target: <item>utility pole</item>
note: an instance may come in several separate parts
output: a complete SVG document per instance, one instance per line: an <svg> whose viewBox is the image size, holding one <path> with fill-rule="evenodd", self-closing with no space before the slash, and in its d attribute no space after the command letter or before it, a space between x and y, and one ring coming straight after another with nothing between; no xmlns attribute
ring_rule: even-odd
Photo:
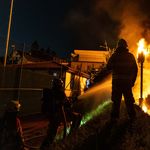
<svg viewBox="0 0 150 150"><path fill-rule="evenodd" d="M7 60L8 50L9 45L10 33L11 23L12 17L12 13L14 0L11 0L10 12L8 25L7 38L6 43L6 47L4 61L4 67L6 67Z"/></svg>
<svg viewBox="0 0 150 150"><path fill-rule="evenodd" d="M145 56L143 52L143 51L139 53L138 56L138 63L140 63L140 77L141 75L140 82L140 93L139 103L140 107L143 101L143 64L145 60Z"/></svg>

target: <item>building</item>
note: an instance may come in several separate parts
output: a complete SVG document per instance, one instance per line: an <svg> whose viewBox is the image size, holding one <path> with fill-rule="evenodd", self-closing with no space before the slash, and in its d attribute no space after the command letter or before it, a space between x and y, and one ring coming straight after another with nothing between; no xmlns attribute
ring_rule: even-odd
<svg viewBox="0 0 150 150"><path fill-rule="evenodd" d="M107 62L108 59L110 55L110 52L106 50L74 50L74 53L71 54L71 68L73 68L89 74L97 72L99 72Z"/></svg>
<svg viewBox="0 0 150 150"><path fill-rule="evenodd" d="M15 55L12 55L13 57L10 64L6 66L5 71L2 66L0 69L1 82L0 87L0 97L2 100L3 105L6 101L14 99L19 99L22 104L22 114L25 115L35 113L39 113L41 104L42 90L44 88L49 88L51 84L52 78L60 78L64 81L65 85L65 92L68 97L70 97L84 93L85 88L87 79L90 79L92 75L96 72L100 71L106 63L109 56L109 51L91 50L74 50L74 53L71 54L71 62L69 63L62 59L57 57L47 57L45 60L45 56L40 58L32 57L29 53L15 52ZM1 111L3 107L1 104L0 111Z"/></svg>
<svg viewBox="0 0 150 150"><path fill-rule="evenodd" d="M1 84L0 85L0 100L1 98L0 112L2 112L7 101L19 99L22 105L22 107L21 111L22 115L26 115L30 114L39 113L41 110L41 102L42 92L43 88L48 88L51 86L51 82L53 78L60 78L64 81L65 85L65 92L68 97L70 97L75 94L81 94L84 92L84 88L86 83L86 79L89 78L89 75L71 68L66 65L66 63L59 63L52 61L43 61L41 62L35 62L23 64L10 64L5 67L1 66L0 69Z"/></svg>

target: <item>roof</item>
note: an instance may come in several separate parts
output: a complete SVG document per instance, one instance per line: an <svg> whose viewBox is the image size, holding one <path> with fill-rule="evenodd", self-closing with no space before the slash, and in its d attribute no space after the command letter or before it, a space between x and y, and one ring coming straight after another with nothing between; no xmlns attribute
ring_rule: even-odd
<svg viewBox="0 0 150 150"><path fill-rule="evenodd" d="M11 64L6 66L11 67L21 67L29 69L45 69L56 68L60 68L61 66L61 65L55 62L51 61L43 61L41 62L32 62L24 64Z"/></svg>
<svg viewBox="0 0 150 150"><path fill-rule="evenodd" d="M25 64L20 65L22 64L10 64L6 66L9 67L17 67L15 68L19 67L18 68L20 67L28 69L38 69L36 70L41 69L64 69L62 70L67 71L71 73L77 74L81 76L86 77L86 78L90 76L89 75L83 72L79 72L79 71L72 68L66 65L57 63L58 62L49 61L46 61L42 62L37 62Z"/></svg>
<svg viewBox="0 0 150 150"><path fill-rule="evenodd" d="M75 49L74 52L76 54L84 54L88 52L89 53L93 54L97 54L105 52L107 53L109 51L105 50L87 50Z"/></svg>

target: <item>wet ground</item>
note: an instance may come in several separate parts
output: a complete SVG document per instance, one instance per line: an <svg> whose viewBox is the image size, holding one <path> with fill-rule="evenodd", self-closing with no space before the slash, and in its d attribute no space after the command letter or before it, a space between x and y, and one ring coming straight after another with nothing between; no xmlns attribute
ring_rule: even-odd
<svg viewBox="0 0 150 150"><path fill-rule="evenodd" d="M24 140L25 138L25 143L28 148L30 148L30 150L35 149L39 149L41 143L43 139L46 134L46 133L48 122L46 118L40 114L35 114L37 115L32 115L24 117L21 117L21 121L23 130Z"/></svg>
<svg viewBox="0 0 150 150"><path fill-rule="evenodd" d="M99 149L106 150L104 149L113 150L131 150L135 149L140 150L143 148L144 150L148 150L150 148L149 141L149 135L150 117L143 112L138 106L136 106L137 118L133 124L129 121L127 113L125 108L124 105L121 107L121 111L120 118L116 124L113 124L110 120L110 106L108 106L106 110L103 113L92 119L84 125L82 126L75 132L69 136L67 136L64 140L60 140L59 142L54 144L52 149L49 148L48 150L101 150ZM25 118L21 118L22 125L24 133L25 141L26 145L29 149L30 150L39 150L39 147L43 139L46 134L46 132L48 121L41 115L37 115L35 116L29 116ZM58 129L62 129L62 126L61 128Z"/></svg>
<svg viewBox="0 0 150 150"><path fill-rule="evenodd" d="M40 148L40 146L46 134L48 125L48 121L43 115L39 114L34 114L36 115L31 115L24 117L20 117L23 130L23 134L25 141L25 146L30 150L39 150ZM64 127L62 123L61 123L59 127L58 128L56 139L56 141L57 141L63 138L63 131ZM69 123L68 121L68 123L67 126Z"/></svg>

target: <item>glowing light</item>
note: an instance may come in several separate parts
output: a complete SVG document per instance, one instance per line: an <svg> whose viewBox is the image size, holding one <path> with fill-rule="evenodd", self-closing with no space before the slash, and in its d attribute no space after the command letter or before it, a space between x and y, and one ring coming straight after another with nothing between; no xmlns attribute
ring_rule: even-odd
<svg viewBox="0 0 150 150"><path fill-rule="evenodd" d="M142 109L146 114L148 110L146 106L144 105L143 104Z"/></svg>
<svg viewBox="0 0 150 150"><path fill-rule="evenodd" d="M149 50L150 44L149 46L144 38L141 38L137 44L138 46L138 54L143 52L145 56L146 55L149 54Z"/></svg>
<svg viewBox="0 0 150 150"><path fill-rule="evenodd" d="M65 83L65 93L67 97L69 97L71 92L70 86L71 74L72 73L66 72L66 76L65 80L66 78Z"/></svg>
<svg viewBox="0 0 150 150"><path fill-rule="evenodd" d="M146 104L145 99L145 98L148 94L149 92L149 88L150 86L148 78L149 78L150 73L149 69L149 65L150 49L150 44L144 39L146 38L141 38L137 44L138 46L137 51L138 59L138 63L139 61L142 65L142 62L144 62L143 73L143 100L142 105L141 107L144 112L148 114L150 114L150 107ZM145 63L144 61L145 59Z"/></svg>
<svg viewBox="0 0 150 150"><path fill-rule="evenodd" d="M85 93L84 92L84 90L86 83L86 78L82 77L80 77L80 82L81 90L81 94Z"/></svg>

